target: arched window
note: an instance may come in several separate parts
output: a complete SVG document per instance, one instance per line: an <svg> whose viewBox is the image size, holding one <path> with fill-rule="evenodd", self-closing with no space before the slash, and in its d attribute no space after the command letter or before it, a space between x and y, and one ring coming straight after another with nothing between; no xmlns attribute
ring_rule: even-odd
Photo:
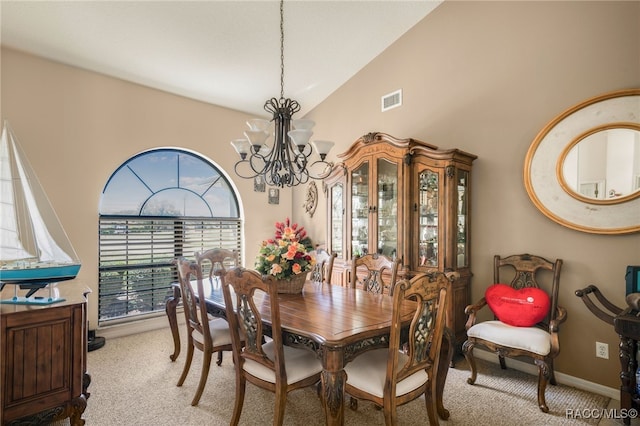
<svg viewBox="0 0 640 426"><path fill-rule="evenodd" d="M99 324L164 312L166 299L172 294L171 283L178 281L171 263L174 258L182 256L193 258L194 252L219 247L235 250L241 254L241 224L237 196L223 173L207 160L190 151L163 148L144 152L133 157L120 166L111 176L105 186L100 200L99 237Z"/></svg>

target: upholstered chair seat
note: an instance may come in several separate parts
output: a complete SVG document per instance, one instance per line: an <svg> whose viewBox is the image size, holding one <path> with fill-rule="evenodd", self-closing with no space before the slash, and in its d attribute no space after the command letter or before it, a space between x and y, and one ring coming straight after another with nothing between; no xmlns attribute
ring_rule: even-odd
<svg viewBox="0 0 640 426"><path fill-rule="evenodd" d="M551 349L551 336L548 332L536 327L515 327L496 320L492 320L476 324L467 331L467 336L481 339L493 342L498 345L504 346L536 353L540 355L548 355Z"/></svg>
<svg viewBox="0 0 640 426"><path fill-rule="evenodd" d="M319 374L322 370L322 363L313 352L305 350L293 348L288 346L283 346L284 353L287 384L295 383L309 376L309 374ZM244 370L248 373L265 381L272 383L276 383L275 371L272 369L250 359L246 359L243 365ZM269 341L262 346L263 350L269 359L275 362L275 350L273 341Z"/></svg>
<svg viewBox="0 0 640 426"><path fill-rule="evenodd" d="M229 325L227 321L220 318L216 318L209 321L209 330L211 335L212 341L213 346L218 346L231 345L231 335L229 331ZM204 337L201 332L197 330L192 330L192 338L197 342L204 345Z"/></svg>
<svg viewBox="0 0 640 426"><path fill-rule="evenodd" d="M389 350L386 348L366 352L358 357L358 363L350 363L345 366L345 371L348 377L349 383L353 386L373 395L379 398L384 398L384 393L385 383L387 376L387 368L389 356ZM402 396L423 386L427 383L429 377L424 369L418 371L396 383L396 396ZM398 356L398 361L396 372L399 372L410 358L400 352Z"/></svg>

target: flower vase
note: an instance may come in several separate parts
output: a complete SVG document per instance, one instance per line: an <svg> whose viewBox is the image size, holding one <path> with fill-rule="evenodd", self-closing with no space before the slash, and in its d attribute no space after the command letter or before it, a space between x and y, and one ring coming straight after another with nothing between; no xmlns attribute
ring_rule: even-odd
<svg viewBox="0 0 640 426"><path fill-rule="evenodd" d="M299 294L301 293L307 278L307 273L300 273L289 278L285 279L276 280L277 286L277 292L284 294Z"/></svg>

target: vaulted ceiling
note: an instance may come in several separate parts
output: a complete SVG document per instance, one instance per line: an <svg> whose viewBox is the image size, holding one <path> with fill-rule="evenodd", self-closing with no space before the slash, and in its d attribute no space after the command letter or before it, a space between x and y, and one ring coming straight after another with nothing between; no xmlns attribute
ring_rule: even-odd
<svg viewBox="0 0 640 426"><path fill-rule="evenodd" d="M258 115L266 115L262 108L267 99L280 96L280 2L272 0L250 1L6 1L0 3L1 43L6 46L64 63L198 100ZM301 116L317 105L439 5L442 1L364 0L339 1L317 0L289 0L284 2L284 95L301 103Z"/></svg>

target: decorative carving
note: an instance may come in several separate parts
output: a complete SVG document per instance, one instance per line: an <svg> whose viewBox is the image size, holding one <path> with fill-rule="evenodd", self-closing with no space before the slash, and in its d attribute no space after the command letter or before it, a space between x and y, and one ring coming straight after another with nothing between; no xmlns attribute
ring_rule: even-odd
<svg viewBox="0 0 640 426"><path fill-rule="evenodd" d="M449 178L453 178L455 175L455 167L451 165L450 165L446 167L445 172L447 177Z"/></svg>
<svg viewBox="0 0 640 426"><path fill-rule="evenodd" d="M305 202L304 202L303 206L311 218L314 214L317 207L318 199L318 192L317 187L315 181L310 181L307 187L306 198Z"/></svg>
<svg viewBox="0 0 640 426"><path fill-rule="evenodd" d="M632 379L634 375L633 364L631 361L633 354L633 339L627 338L629 337L620 336L619 355L621 366L620 378L621 380L621 391L627 392L631 394L636 393L632 385Z"/></svg>
<svg viewBox="0 0 640 426"><path fill-rule="evenodd" d="M332 418L337 418L339 413L339 409L342 404L342 401L344 397L344 386L346 379L346 374L343 370L338 373L331 373L324 370L321 374L321 379L323 386L324 392L323 396L330 411Z"/></svg>
<svg viewBox="0 0 640 426"><path fill-rule="evenodd" d="M286 332L283 332L283 341L286 346L301 347L308 349L314 352L318 357L322 357L322 351L319 344L311 339L304 336L294 334Z"/></svg>
<svg viewBox="0 0 640 426"><path fill-rule="evenodd" d="M376 348L381 347L388 347L389 343L389 335L380 335L382 336L377 336L352 344L346 347L344 351L344 362L347 363L354 359L358 354L367 350Z"/></svg>
<svg viewBox="0 0 640 426"><path fill-rule="evenodd" d="M365 143L369 143L373 142L378 134L378 132L370 132L362 136L362 139Z"/></svg>
<svg viewBox="0 0 640 426"><path fill-rule="evenodd" d="M61 417L65 411L66 406L60 406L47 410L46 410L31 416L15 420L9 422L7 425L14 426L30 426L45 425L50 423L54 421L54 419Z"/></svg>

